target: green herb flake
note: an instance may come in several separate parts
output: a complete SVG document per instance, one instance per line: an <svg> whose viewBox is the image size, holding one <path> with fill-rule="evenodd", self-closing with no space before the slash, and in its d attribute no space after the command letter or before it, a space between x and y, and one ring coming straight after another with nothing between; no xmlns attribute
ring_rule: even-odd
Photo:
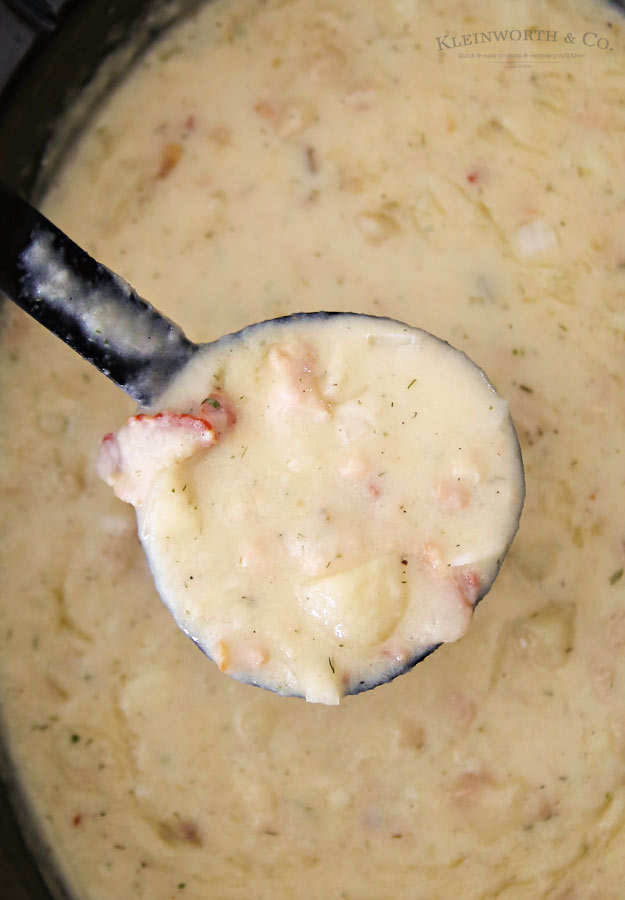
<svg viewBox="0 0 625 900"><path fill-rule="evenodd" d="M80 740L80 735L75 733L73 733L70 738L71 743L74 744L78 743Z"/></svg>
<svg viewBox="0 0 625 900"><path fill-rule="evenodd" d="M335 673L335 668L332 661L331 657L328 657L328 659L329 665L333 674Z"/></svg>
<svg viewBox="0 0 625 900"><path fill-rule="evenodd" d="M621 568L612 573L609 579L610 585L614 585L622 578L625 570Z"/></svg>
<svg viewBox="0 0 625 900"><path fill-rule="evenodd" d="M519 386L521 390L527 393L532 394L534 393L534 389L524 384L520 384Z"/></svg>
<svg viewBox="0 0 625 900"><path fill-rule="evenodd" d="M415 384L417 379L415 378L413 378L411 382L408 384L407 388L408 390Z"/></svg>
<svg viewBox="0 0 625 900"><path fill-rule="evenodd" d="M217 409L221 408L221 405L218 400L217 400L213 398L212 399L208 398L206 402L214 408Z"/></svg>

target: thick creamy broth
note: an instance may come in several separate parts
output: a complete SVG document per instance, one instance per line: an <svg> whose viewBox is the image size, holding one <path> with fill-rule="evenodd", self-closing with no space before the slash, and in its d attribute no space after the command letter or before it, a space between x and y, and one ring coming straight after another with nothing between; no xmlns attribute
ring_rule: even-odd
<svg viewBox="0 0 625 900"><path fill-rule="evenodd" d="M98 469L119 498L135 506L141 540L160 594L183 630L230 676L285 694L334 705L346 694L361 692L399 675L444 642L456 641L465 633L477 601L487 593L517 529L524 493L522 461L508 406L469 357L422 330L380 317L317 313L261 322L203 348L178 374L149 415L142 412L102 439Z"/></svg>
<svg viewBox="0 0 625 900"><path fill-rule="evenodd" d="M624 46L620 13L598 2L446 2L240 2L212 4L154 49L99 114L48 198L46 213L202 342L264 318L303 309L347 309L394 317L437 333L478 361L510 404L525 456L527 496L521 529L491 593L478 608L468 634L393 682L329 708L278 697L223 677L181 633L157 597L137 539L133 511L117 501L95 473L100 436L135 411L128 399L16 310L5 311L1 382L3 602L0 611L2 701L11 747L45 835L80 898L301 898L565 900L620 899L625 878L625 663L625 591L622 508L623 376L625 319ZM528 57L529 69L484 56L468 58L436 37L518 28L553 30L559 38L487 46L487 52L570 53L569 58ZM583 45L586 33L607 38L614 51Z"/></svg>

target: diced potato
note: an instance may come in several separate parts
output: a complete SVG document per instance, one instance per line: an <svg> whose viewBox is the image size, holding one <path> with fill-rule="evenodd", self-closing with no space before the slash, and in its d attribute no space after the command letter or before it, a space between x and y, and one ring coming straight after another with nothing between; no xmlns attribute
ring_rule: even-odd
<svg viewBox="0 0 625 900"><path fill-rule="evenodd" d="M373 560L338 574L317 580L306 586L300 594L300 606L309 616L323 624L340 641L369 645L382 642L391 634L403 615L407 601L407 590L402 581L402 569L400 557L393 553Z"/></svg>
<svg viewBox="0 0 625 900"><path fill-rule="evenodd" d="M190 480L186 478L186 467L181 463L178 467L161 472L155 479L151 495L147 505L140 532L142 540L146 537L161 539L192 541L201 528L201 516L193 501L194 493Z"/></svg>
<svg viewBox="0 0 625 900"><path fill-rule="evenodd" d="M531 581L542 581L553 571L557 563L559 551L559 547L556 541L545 539L538 541L520 536L512 550L511 557L523 575Z"/></svg>
<svg viewBox="0 0 625 900"><path fill-rule="evenodd" d="M516 620L511 627L511 639L515 652L522 657L530 659L538 667L548 669L557 669L565 664L573 644L574 630L575 606L569 603L552 603L526 618Z"/></svg>

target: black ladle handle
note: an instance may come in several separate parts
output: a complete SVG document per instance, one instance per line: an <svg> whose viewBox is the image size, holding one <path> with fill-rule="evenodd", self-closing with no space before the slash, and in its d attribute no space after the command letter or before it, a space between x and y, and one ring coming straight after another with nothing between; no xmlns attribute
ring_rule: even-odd
<svg viewBox="0 0 625 900"><path fill-rule="evenodd" d="M176 372L184 366L197 349L178 327L143 299L120 277L94 259L34 208L0 181L0 290L43 325L105 374L142 406L150 406L162 392Z"/></svg>

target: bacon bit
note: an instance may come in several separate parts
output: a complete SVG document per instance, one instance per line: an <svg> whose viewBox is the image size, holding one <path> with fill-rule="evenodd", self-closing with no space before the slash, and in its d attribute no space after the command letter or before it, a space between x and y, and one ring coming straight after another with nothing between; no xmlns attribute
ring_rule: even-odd
<svg viewBox="0 0 625 900"><path fill-rule="evenodd" d="M140 423L144 422L160 426L167 430L180 428L196 432L207 443L212 444L216 442L219 435L213 424L204 416L200 417L187 413L174 413L166 411L152 415L146 414L140 414L130 418L128 425L133 422Z"/></svg>
<svg viewBox="0 0 625 900"><path fill-rule="evenodd" d="M280 104L275 104L265 100L260 101L254 105L253 109L264 121L268 123L279 137L286 139L291 139L305 131L318 117L316 107L307 102L294 99Z"/></svg>
<svg viewBox="0 0 625 900"><path fill-rule="evenodd" d="M130 418L129 422L141 422L145 421L160 422L166 426L190 428L201 431L213 431L212 426L205 420L188 413L175 413L167 411L163 411L152 415L142 413Z"/></svg>
<svg viewBox="0 0 625 900"><path fill-rule="evenodd" d="M270 653L268 649L259 643L248 643L244 642L231 646L222 641L217 641L213 655L214 661L222 672L231 671L248 671L258 669L269 661Z"/></svg>
<svg viewBox="0 0 625 900"><path fill-rule="evenodd" d="M215 646L213 655L214 661L222 672L227 671L230 663L230 657L227 645L222 641L218 641Z"/></svg>
<svg viewBox="0 0 625 900"><path fill-rule="evenodd" d="M529 795L524 805L524 824L527 826L537 822L543 822L551 819L558 814L559 808L559 802L548 791L546 785L542 784L539 788L535 788Z"/></svg>
<svg viewBox="0 0 625 900"><path fill-rule="evenodd" d="M129 419L116 434L107 434L100 443L97 462L97 470L100 477L114 488L115 494L122 500L136 505L142 505L158 472L177 459L186 459L199 449L205 449L217 442L218 436L212 424L204 418L185 413L160 412L154 415L140 414Z"/></svg>
<svg viewBox="0 0 625 900"><path fill-rule="evenodd" d="M476 714L476 708L474 702L461 691L454 690L450 692L447 698L450 708L456 721L463 729L467 729L474 719Z"/></svg>
<svg viewBox="0 0 625 900"><path fill-rule="evenodd" d="M273 345L269 351L268 358L278 377L274 391L275 401L285 410L296 408L313 410L316 418L326 417L331 409L331 404L323 394L315 371L317 359L315 353L300 341L294 341L288 344Z"/></svg>
<svg viewBox="0 0 625 900"><path fill-rule="evenodd" d="M97 470L98 474L102 480L106 481L120 471L121 465L121 455L119 443L115 433L110 432L103 437L100 443L97 462Z"/></svg>
<svg viewBox="0 0 625 900"><path fill-rule="evenodd" d="M269 653L266 648L258 645L249 648L245 654L245 658L248 665L253 668L258 668L266 663L270 657Z"/></svg>
<svg viewBox="0 0 625 900"><path fill-rule="evenodd" d="M81 824L82 820L82 815L81 813L77 813L72 819L72 823L74 827L78 827Z"/></svg>
<svg viewBox="0 0 625 900"><path fill-rule="evenodd" d="M436 495L437 499L445 509L454 511L466 508L469 504L471 498L471 494L467 487L459 483L448 479L438 483L436 487Z"/></svg>
<svg viewBox="0 0 625 900"><path fill-rule="evenodd" d="M410 659L411 654L407 648L398 644L394 644L383 646L379 654L385 658L394 660L402 665L406 665Z"/></svg>
<svg viewBox="0 0 625 900"><path fill-rule="evenodd" d="M191 114L186 118L185 123L185 130L189 132L194 131L197 125L197 119L195 115Z"/></svg>
<svg viewBox="0 0 625 900"><path fill-rule="evenodd" d="M452 797L455 803L460 806L466 806L471 805L479 799L484 788L492 784L492 779L487 775L481 773L467 772L459 777L452 788Z"/></svg>
<svg viewBox="0 0 625 900"><path fill-rule="evenodd" d="M536 814L538 821L549 821L557 812L558 804L545 797L539 804Z"/></svg>
<svg viewBox="0 0 625 900"><path fill-rule="evenodd" d="M188 821L183 821L180 825L180 833L183 840L196 846L201 846L202 843L198 827L194 822Z"/></svg>
<svg viewBox="0 0 625 900"><path fill-rule="evenodd" d="M227 431L237 423L237 414L233 403L227 394L220 389L214 391L202 402L199 413L199 417L210 425L215 431L219 438Z"/></svg>
<svg viewBox="0 0 625 900"><path fill-rule="evenodd" d="M158 179L163 179L170 174L179 162L183 152L183 148L181 144L177 143L169 143L164 146L159 169L157 175Z"/></svg>
<svg viewBox="0 0 625 900"><path fill-rule="evenodd" d="M479 176L479 171L475 170L467 174L467 179L471 184L478 182L480 176Z"/></svg>
<svg viewBox="0 0 625 900"><path fill-rule="evenodd" d="M230 143L231 137L231 131L224 126L215 128L209 132L209 139L220 146L224 146Z"/></svg>
<svg viewBox="0 0 625 900"><path fill-rule="evenodd" d="M371 495L376 499L380 497L382 492L380 486L371 480L368 485L368 490Z"/></svg>
<svg viewBox="0 0 625 900"><path fill-rule="evenodd" d="M277 109L273 104L265 100L261 100L254 105L253 109L260 117L271 123L275 123L277 116Z"/></svg>
<svg viewBox="0 0 625 900"><path fill-rule="evenodd" d="M456 573L452 576L454 583L458 589L463 601L465 601L472 609L480 595L480 581L478 575L472 571L464 571Z"/></svg>

